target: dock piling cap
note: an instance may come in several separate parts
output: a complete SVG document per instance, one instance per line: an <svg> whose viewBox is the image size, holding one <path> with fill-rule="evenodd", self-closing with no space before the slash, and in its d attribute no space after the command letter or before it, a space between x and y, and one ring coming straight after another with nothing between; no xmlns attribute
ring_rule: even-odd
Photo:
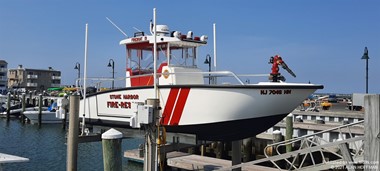
<svg viewBox="0 0 380 171"><path fill-rule="evenodd" d="M103 133L101 138L104 139L121 139L123 136L123 134L117 130L112 128L107 131Z"/></svg>

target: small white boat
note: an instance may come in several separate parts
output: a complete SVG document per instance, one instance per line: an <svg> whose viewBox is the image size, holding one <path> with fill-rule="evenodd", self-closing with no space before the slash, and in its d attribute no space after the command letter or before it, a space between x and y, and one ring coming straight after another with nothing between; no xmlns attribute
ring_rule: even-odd
<svg viewBox="0 0 380 171"><path fill-rule="evenodd" d="M51 124L52 123L60 123L62 122L61 118L57 118L56 116L57 104L55 101L50 107L42 107L41 116L41 122L42 124L47 123ZM29 119L32 124L37 124L38 122L40 111L39 112L39 107L35 107L33 108L27 108L29 109L25 111L24 110L23 115Z"/></svg>
<svg viewBox="0 0 380 171"><path fill-rule="evenodd" d="M62 123L62 120L56 117L56 112L54 111L43 110L42 112L41 110L41 123ZM38 119L39 113L38 108L37 110L27 111L26 110L23 114L29 119L32 124L36 124L38 123Z"/></svg>
<svg viewBox="0 0 380 171"><path fill-rule="evenodd" d="M14 117L18 117L22 112L22 108L18 108L16 109L11 109L10 112L11 118L12 116ZM29 107L24 109L26 110L24 111L31 111L38 110L38 107ZM7 112L5 111L3 112L1 112L0 115L1 117L5 117L7 114ZM44 107L43 106L43 110L45 110L48 108Z"/></svg>

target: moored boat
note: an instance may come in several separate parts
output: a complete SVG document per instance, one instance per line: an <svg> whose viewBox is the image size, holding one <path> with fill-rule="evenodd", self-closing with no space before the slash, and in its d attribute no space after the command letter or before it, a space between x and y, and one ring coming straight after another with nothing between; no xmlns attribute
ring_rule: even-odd
<svg viewBox="0 0 380 171"><path fill-rule="evenodd" d="M266 130L278 122L297 107L303 100L318 89L324 88L322 85L283 82L279 75L270 74L276 78L271 81L254 84L245 84L235 73L228 71L203 72L197 66L197 59L199 55L198 48L207 44L207 36L194 36L190 30L185 36L178 31L170 32L168 26L164 25L151 26L151 35L141 32L135 33L133 37L122 40L120 44L126 47L127 54L126 87L100 92L86 96L86 109L82 100L80 104L80 117L84 114L86 123L98 125L106 125L123 127L140 128L142 114L139 107L143 105L146 99L154 98L156 93L159 100L160 112L160 125L164 126L168 131L173 132L196 134L198 139L205 140L235 140L253 136ZM235 79L238 84L217 84L216 77L227 77ZM154 63L157 63L157 93L154 88ZM156 41L157 61L154 61L154 45ZM212 79L212 84L206 81L206 79ZM153 31L156 26L157 34Z"/></svg>
<svg viewBox="0 0 380 171"><path fill-rule="evenodd" d="M62 123L62 120L56 117L56 112L54 111L43 110L45 111L41 111L41 123L44 124L58 123ZM32 124L36 124L38 123L38 119L39 111L37 110L33 110L31 111L27 111L23 112L23 115L29 119Z"/></svg>

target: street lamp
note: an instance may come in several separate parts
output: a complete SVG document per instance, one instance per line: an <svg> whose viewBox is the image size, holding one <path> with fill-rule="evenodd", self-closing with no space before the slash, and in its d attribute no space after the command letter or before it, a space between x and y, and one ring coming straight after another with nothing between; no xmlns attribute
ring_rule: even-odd
<svg viewBox="0 0 380 171"><path fill-rule="evenodd" d="M368 51L367 47L366 48L365 46L364 53L361 59L365 59L366 61L366 94L368 94L368 62L369 56L368 55Z"/></svg>
<svg viewBox="0 0 380 171"><path fill-rule="evenodd" d="M112 84L112 89L114 89L114 60L112 59L110 59L107 67L112 67L112 79L113 77ZM112 64L111 62L112 60Z"/></svg>
<svg viewBox="0 0 380 171"><path fill-rule="evenodd" d="M76 62L76 64L74 68L75 69L79 70L78 71L78 76L77 77L78 79L76 83L78 88L79 86L80 72L80 63Z"/></svg>
<svg viewBox="0 0 380 171"><path fill-rule="evenodd" d="M206 60L205 58L204 64L208 64L209 68L209 70L207 71L211 72L211 57L208 53L206 56ZM211 84L211 76L209 72L209 84Z"/></svg>

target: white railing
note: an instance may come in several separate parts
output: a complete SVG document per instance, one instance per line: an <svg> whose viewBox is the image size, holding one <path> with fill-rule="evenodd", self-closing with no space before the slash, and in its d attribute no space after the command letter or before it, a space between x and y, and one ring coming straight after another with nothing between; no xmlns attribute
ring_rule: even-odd
<svg viewBox="0 0 380 171"><path fill-rule="evenodd" d="M267 77L270 75L268 74L244 74L238 75L233 72L229 71L214 71L212 72L182 72L170 73L166 73L164 74L173 75L187 75L194 74L194 75L198 74L202 74L204 78L214 78L227 77L231 77L235 79L240 85L245 85L245 83L238 77ZM99 77L88 77L87 80L98 81L119 81L128 79L132 78L136 78L149 76L153 76L153 73L149 74L137 75L126 77L113 78ZM77 82L83 81L83 78L80 78L76 79L76 83ZM157 73L158 77L159 76L163 75L163 73Z"/></svg>

